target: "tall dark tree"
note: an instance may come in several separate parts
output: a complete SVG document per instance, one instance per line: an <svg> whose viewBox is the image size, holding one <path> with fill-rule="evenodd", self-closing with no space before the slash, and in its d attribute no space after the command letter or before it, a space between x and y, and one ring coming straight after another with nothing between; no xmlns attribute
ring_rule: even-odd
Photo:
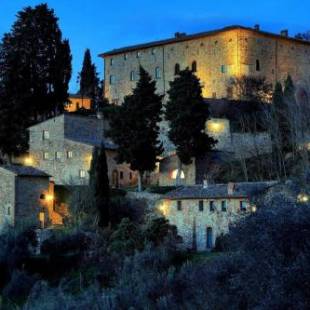
<svg viewBox="0 0 310 310"><path fill-rule="evenodd" d="M84 97L90 97L92 100L93 106L97 106L98 102L102 101L103 97L102 91L100 87L100 83L97 72L96 67L94 63L92 63L91 54L89 49L86 49L83 62L82 69L79 75L80 83L80 91L79 91L83 98Z"/></svg>
<svg viewBox="0 0 310 310"><path fill-rule="evenodd" d="M71 77L71 57L69 44L67 40L63 40L56 15L45 3L34 7L28 7L18 13L16 21L13 25L10 33L5 34L0 45L0 148L2 152L11 155L23 151L27 145L25 131L27 127L38 121L62 111L68 97L68 84ZM16 125L11 125L13 116ZM9 141L7 137L13 137Z"/></svg>
<svg viewBox="0 0 310 310"><path fill-rule="evenodd" d="M116 109L111 116L111 128L110 135L113 140L118 146L118 161L129 163L132 170L137 170L139 174L138 190L142 191L142 179L144 172L154 170L156 166L157 157L162 153L163 149L162 145L159 140L159 128L158 124L161 120L162 99L161 95L156 94L156 83L151 78L149 74L140 66L140 78L132 95L125 97L123 105Z"/></svg>
<svg viewBox="0 0 310 310"><path fill-rule="evenodd" d="M170 83L169 98L166 107L165 116L166 120L170 122L169 138L174 144L176 148L176 152L181 164L190 164L193 158L203 157L207 152L211 150L216 142L215 140L207 135L205 131L205 124L209 116L208 106L204 101L202 94L202 88L199 79L194 75L192 71L187 68L179 73L175 80ZM182 167L179 167L179 174Z"/></svg>
<svg viewBox="0 0 310 310"><path fill-rule="evenodd" d="M99 216L99 220L98 224L100 227L104 227L108 226L110 219L110 191L108 173L108 168L107 163L106 152L104 146L100 147L102 148L96 147L94 148L91 166L89 174L90 174L90 189L94 196L96 208Z"/></svg>

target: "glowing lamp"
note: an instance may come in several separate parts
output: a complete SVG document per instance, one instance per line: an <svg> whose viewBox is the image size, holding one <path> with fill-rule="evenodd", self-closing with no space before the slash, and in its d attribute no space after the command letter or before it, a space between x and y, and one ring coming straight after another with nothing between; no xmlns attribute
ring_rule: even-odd
<svg viewBox="0 0 310 310"><path fill-rule="evenodd" d="M254 204L251 208L251 209L254 214L257 210L257 208Z"/></svg>
<svg viewBox="0 0 310 310"><path fill-rule="evenodd" d="M24 164L27 166L32 166L33 164L33 159L30 157L26 157L24 161Z"/></svg>
<svg viewBox="0 0 310 310"><path fill-rule="evenodd" d="M223 132L225 127L224 123L219 121L214 121L212 120L208 122L207 127L209 132L216 133L221 133Z"/></svg>
<svg viewBox="0 0 310 310"><path fill-rule="evenodd" d="M53 201L54 200L54 196L52 194L48 194L45 196L45 200L49 202Z"/></svg>
<svg viewBox="0 0 310 310"><path fill-rule="evenodd" d="M309 196L306 194L302 193L297 196L297 201L301 203L308 203L309 201Z"/></svg>

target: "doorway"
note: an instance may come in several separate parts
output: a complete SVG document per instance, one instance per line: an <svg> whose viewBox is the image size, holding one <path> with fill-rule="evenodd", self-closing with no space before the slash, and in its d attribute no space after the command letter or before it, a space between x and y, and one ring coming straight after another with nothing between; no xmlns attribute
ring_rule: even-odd
<svg viewBox="0 0 310 310"><path fill-rule="evenodd" d="M208 249L212 249L213 247L213 234L212 227L207 227L206 236L206 248Z"/></svg>

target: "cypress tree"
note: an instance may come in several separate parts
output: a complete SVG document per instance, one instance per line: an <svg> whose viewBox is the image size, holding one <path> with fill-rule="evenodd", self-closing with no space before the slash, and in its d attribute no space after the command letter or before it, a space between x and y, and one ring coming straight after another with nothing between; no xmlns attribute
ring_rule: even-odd
<svg viewBox="0 0 310 310"><path fill-rule="evenodd" d="M124 162L129 163L132 170L137 170L139 173L138 191L142 191L142 179L144 172L154 170L156 166L157 157L162 153L163 149L162 145L159 140L159 128L158 124L161 120L162 99L161 95L156 94L156 83L151 78L149 74L140 66L140 78L132 95L125 97L123 105L118 108L112 113L110 125L111 125L110 135L112 139L118 146L118 160L120 163Z"/></svg>
<svg viewBox="0 0 310 310"><path fill-rule="evenodd" d="M209 117L209 112L208 107L202 96L202 88L199 79L194 75L192 71L187 68L179 73L179 76L176 77L174 81L170 82L169 99L166 106L165 116L166 120L170 122L170 129L168 134L169 138L174 144L176 148L176 152L181 164L190 164L193 158L203 157L207 152L211 151L216 141L205 133L205 125L206 121ZM181 169L179 168L179 174Z"/></svg>
<svg viewBox="0 0 310 310"><path fill-rule="evenodd" d="M91 193L93 194L96 207L99 216L99 220L98 224L100 227L104 227L108 226L110 219L110 191L108 173L108 168L107 163L106 152L104 146L100 148L96 147L94 148L92 160L89 175L90 173L90 179L89 184Z"/></svg>
<svg viewBox="0 0 310 310"><path fill-rule="evenodd" d="M98 74L97 73L95 64L92 63L91 54L89 49L86 49L83 62L82 69L79 75L80 81L80 88L79 93L83 96L81 97L86 97L86 96L91 98L93 102L93 105L96 105L96 101L98 101L101 92L100 90Z"/></svg>
<svg viewBox="0 0 310 310"><path fill-rule="evenodd" d="M69 44L67 40L63 40L56 15L45 3L34 7L28 7L17 13L17 19L9 33L5 34L0 45L0 150L8 155L17 154L25 150L27 145L26 128L39 121L62 111L68 98L68 84L71 77L71 57ZM11 124L14 117L15 125Z"/></svg>

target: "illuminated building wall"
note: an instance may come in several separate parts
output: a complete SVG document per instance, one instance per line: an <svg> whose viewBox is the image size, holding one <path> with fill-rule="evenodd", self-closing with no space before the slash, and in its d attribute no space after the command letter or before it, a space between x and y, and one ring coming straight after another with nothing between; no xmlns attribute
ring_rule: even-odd
<svg viewBox="0 0 310 310"><path fill-rule="evenodd" d="M125 48L109 52L102 55L105 63L105 95L112 104L121 104L125 95L131 94L138 78L139 65L143 66L153 77L157 83L158 93L165 94L169 88L169 82L175 78L175 67L178 63L181 69L192 66L194 61L197 65L197 75L201 80L203 87L203 94L205 98L226 98L232 96L237 99L237 95L228 90L229 82L232 77L239 77L243 75L260 76L266 77L268 81L274 84L277 80L282 81L286 78L288 73L291 74L296 84L302 86L308 85L310 76L310 43L251 29L237 26L211 32L205 34L181 37L157 43L144 44L140 46Z"/></svg>

